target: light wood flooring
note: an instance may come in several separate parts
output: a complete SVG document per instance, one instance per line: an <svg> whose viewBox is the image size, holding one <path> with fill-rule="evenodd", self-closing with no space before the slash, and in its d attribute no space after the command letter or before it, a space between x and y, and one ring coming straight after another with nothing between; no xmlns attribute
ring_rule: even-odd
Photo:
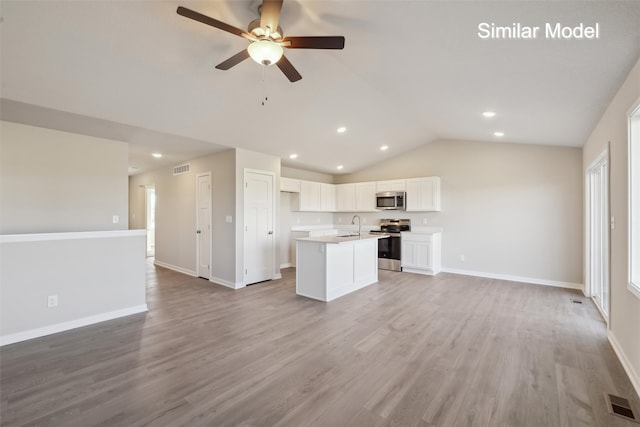
<svg viewBox="0 0 640 427"><path fill-rule="evenodd" d="M381 271L379 283L326 304L295 295L295 270L283 270L283 280L262 283L236 291L148 264L148 312L1 348L1 425L6 426L368 426L639 426L606 413L604 392L618 394L638 402L631 385L606 338L606 328L594 305L577 291L441 273L436 277ZM583 305L571 303L572 296L585 300Z"/></svg>

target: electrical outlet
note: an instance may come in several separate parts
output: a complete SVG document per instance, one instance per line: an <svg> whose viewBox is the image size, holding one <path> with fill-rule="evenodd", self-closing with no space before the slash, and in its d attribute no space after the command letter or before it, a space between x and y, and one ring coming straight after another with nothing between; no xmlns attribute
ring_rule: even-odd
<svg viewBox="0 0 640 427"><path fill-rule="evenodd" d="M422 220L422 224L425 225L427 225L427 218L423 218Z"/></svg>
<svg viewBox="0 0 640 427"><path fill-rule="evenodd" d="M232 223L232 217L231 215L227 215L226 217L225 215L225 221L228 223Z"/></svg>
<svg viewBox="0 0 640 427"><path fill-rule="evenodd" d="M342 218L340 217L338 217L338 222L341 223L342 223Z"/></svg>
<svg viewBox="0 0 640 427"><path fill-rule="evenodd" d="M459 256L461 262L465 262L465 255L463 254L461 254L460 257Z"/></svg>
<svg viewBox="0 0 640 427"><path fill-rule="evenodd" d="M47 307L49 308L53 308L58 306L58 295L49 295L47 299Z"/></svg>
<svg viewBox="0 0 640 427"><path fill-rule="evenodd" d="M367 222L367 220L365 216L363 219L363 224L366 224Z"/></svg>
<svg viewBox="0 0 640 427"><path fill-rule="evenodd" d="M114 215L113 214L112 219L113 224L115 224L119 223L119 217L118 215Z"/></svg>

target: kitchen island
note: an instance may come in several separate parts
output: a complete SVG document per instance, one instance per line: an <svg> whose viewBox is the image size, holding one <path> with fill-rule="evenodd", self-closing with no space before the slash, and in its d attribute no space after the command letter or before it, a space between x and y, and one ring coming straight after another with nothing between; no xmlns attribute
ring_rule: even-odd
<svg viewBox="0 0 640 427"><path fill-rule="evenodd" d="M353 234L300 238L296 240L296 294L327 302L377 282L378 278L378 271L377 260L378 256L377 241L382 238L389 238L385 235L375 235L366 233L361 235Z"/></svg>

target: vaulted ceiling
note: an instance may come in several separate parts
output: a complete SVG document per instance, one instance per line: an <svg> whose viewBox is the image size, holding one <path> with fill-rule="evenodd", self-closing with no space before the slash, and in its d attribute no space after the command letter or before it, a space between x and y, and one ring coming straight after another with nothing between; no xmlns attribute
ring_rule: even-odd
<svg viewBox="0 0 640 427"><path fill-rule="evenodd" d="M281 157L285 165L334 174L352 172L439 138L495 141L494 131L504 131L503 142L581 147L640 54L640 1L448 1L356 0L320 1L285 0L280 21L285 35L344 35L346 40L345 50L288 50L284 52L304 78L291 84L276 67L264 67L248 60L225 72L213 67L246 47L246 40L175 14L179 4L243 29L258 16L258 0L210 1L29 1L1 0L1 109L2 119L130 142L130 164L136 172L236 146ZM477 27L483 22L500 26L522 25L543 27L537 39L481 39ZM548 39L543 36L545 23L571 26L599 24L599 39ZM486 109L498 113L492 120L481 117ZM149 156L155 150L165 154L157 161ZM342 125L348 129L340 135L335 130Z"/></svg>

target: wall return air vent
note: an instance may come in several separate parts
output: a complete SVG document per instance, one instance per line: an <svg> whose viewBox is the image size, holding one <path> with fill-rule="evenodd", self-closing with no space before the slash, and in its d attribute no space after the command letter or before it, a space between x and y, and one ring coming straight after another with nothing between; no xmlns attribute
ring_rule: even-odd
<svg viewBox="0 0 640 427"><path fill-rule="evenodd" d="M179 175L189 173L190 169L190 164L182 164L184 165L174 166L173 171L173 175Z"/></svg>

